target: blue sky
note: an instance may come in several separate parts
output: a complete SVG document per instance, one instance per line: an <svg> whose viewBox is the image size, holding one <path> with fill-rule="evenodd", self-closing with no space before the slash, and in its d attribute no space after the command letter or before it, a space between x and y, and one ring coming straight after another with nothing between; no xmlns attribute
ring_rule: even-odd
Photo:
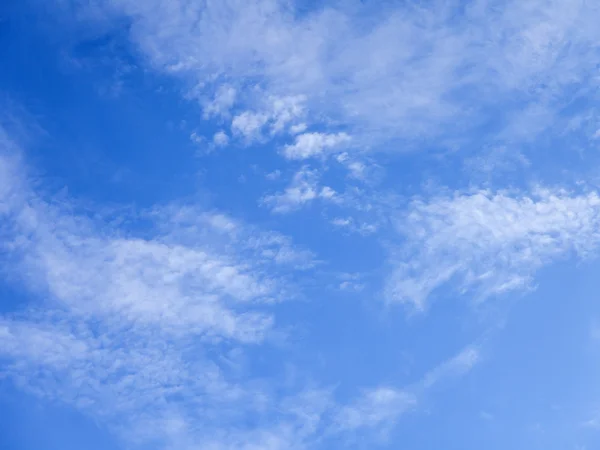
<svg viewBox="0 0 600 450"><path fill-rule="evenodd" d="M0 7L0 448L11 450L141 450L426 449L592 449L600 447L600 260L600 111L600 8L590 1L542 0L405 1L185 0L7 0Z"/></svg>

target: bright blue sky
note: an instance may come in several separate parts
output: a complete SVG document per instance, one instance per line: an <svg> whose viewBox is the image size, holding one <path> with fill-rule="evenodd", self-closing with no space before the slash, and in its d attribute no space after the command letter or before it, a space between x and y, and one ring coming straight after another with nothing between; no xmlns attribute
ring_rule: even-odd
<svg viewBox="0 0 600 450"><path fill-rule="evenodd" d="M600 27L600 7L589 1L543 0L404 1L186 0L8 0L0 5L0 446L7 450L236 449L248 450L317 449L594 449L600 447L600 193Z"/></svg>

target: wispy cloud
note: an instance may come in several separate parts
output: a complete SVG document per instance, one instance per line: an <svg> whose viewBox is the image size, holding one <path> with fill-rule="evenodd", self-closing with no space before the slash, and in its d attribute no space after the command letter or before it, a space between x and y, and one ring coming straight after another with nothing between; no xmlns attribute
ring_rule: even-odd
<svg viewBox="0 0 600 450"><path fill-rule="evenodd" d="M351 217L339 217L331 220L331 224L335 227L347 230L351 232L358 233L362 235L367 235L372 234L376 232L378 227L374 224L363 222L365 223L358 223Z"/></svg>
<svg viewBox="0 0 600 450"><path fill-rule="evenodd" d="M350 137L345 133L328 134L322 133L314 133L305 133L297 135L294 143L285 147L283 153L286 158L299 160L322 156L324 152L326 152L350 141Z"/></svg>
<svg viewBox="0 0 600 450"><path fill-rule="evenodd" d="M227 117L235 103L237 94L236 89L229 85L225 84L219 86L214 94L212 99L204 102L204 118L208 119L214 116L221 117Z"/></svg>
<svg viewBox="0 0 600 450"><path fill-rule="evenodd" d="M301 121L305 114L305 99L304 95L282 96L271 95L267 96L266 100L261 99L254 107L254 110L245 110L240 112L234 116L231 122L231 129L233 134L243 138L246 143L251 143L255 141L262 141L267 137L276 135L285 132L293 134L304 126Z"/></svg>
<svg viewBox="0 0 600 450"><path fill-rule="evenodd" d="M61 203L47 200L38 183L28 176L17 145L4 134L0 143L0 216L2 220L2 273L26 289L39 306L0 319L0 354L3 359L2 377L10 377L19 387L50 400L64 402L108 423L128 440L185 448L205 442L208 448L230 448L237 440L248 448L269 441L267 429L238 428L239 419L249 412L271 414L275 399L259 386L241 387L239 375L207 353L218 348L218 353L262 342L273 327L274 320L268 304L294 297L285 279L286 267L293 267L295 272L315 266L314 254L295 247L289 238L276 233L258 231L222 214L198 210L192 206L170 205L143 212L144 226L116 230L109 223L87 217L66 199ZM207 439L222 434L231 438Z"/></svg>
<svg viewBox="0 0 600 450"><path fill-rule="evenodd" d="M342 408L337 415L335 422L340 429L344 430L348 429L355 430L362 428L388 428L394 424L402 414L415 406L417 401L415 395L411 393L388 387L378 387L378 388L368 391L352 405L346 406Z"/></svg>
<svg viewBox="0 0 600 450"><path fill-rule="evenodd" d="M348 432L365 431L371 431L380 439L385 439L404 414L418 409L420 403L437 384L466 375L480 362L480 350L477 346L473 345L467 347L454 356L431 370L420 379L408 386L401 388L383 385L370 389L364 390L362 394L349 404L340 406L333 416L332 429L337 432L344 431Z"/></svg>
<svg viewBox="0 0 600 450"><path fill-rule="evenodd" d="M218 131L213 137L213 144L217 147L221 147L226 146L229 142L229 136L223 131Z"/></svg>
<svg viewBox="0 0 600 450"><path fill-rule="evenodd" d="M482 300L495 294L532 287L533 276L539 268L558 259L573 255L584 257L595 252L600 242L600 199L595 192L574 194L561 190L539 189L528 195L503 192L481 191L432 198L428 200L415 199L397 224L397 230L405 239L401 249L394 258L395 269L389 280L386 293L389 302L408 302L418 309L424 309L428 299L440 287L449 283L461 292L469 291Z"/></svg>
<svg viewBox="0 0 600 450"><path fill-rule="evenodd" d="M298 15L294 3L275 0L244 2L230 0L214 3L154 0L141 3L130 0L105 0L93 11L96 15L109 14L127 16L131 21L131 39L154 68L186 78L203 92L214 90L214 98L205 101L205 116L210 117L234 110L235 126L242 134L262 128L270 114L261 111L264 98L303 98L313 117L328 117L355 129L359 141L369 146L392 138L459 137L465 129L476 128L492 118L513 118L507 128L508 138L520 138L524 128L538 134L550 127L578 86L578 91L593 89L594 62L599 53L597 21L600 14L592 3L583 1L571 3L549 0L492 2L477 0L468 2L436 1L428 5L387 4L385 15L376 15L366 5L355 7L324 7ZM276 131L298 114L298 110L282 105L272 125ZM80 15L92 16L89 3L79 3ZM260 114L251 116L245 110Z"/></svg>
<svg viewBox="0 0 600 450"><path fill-rule="evenodd" d="M594 255L600 242L600 198L595 191L537 188L530 192L502 190L499 174L536 165L531 144L576 133L578 142L594 143L600 122L593 105L598 99L597 61L600 57L600 10L593 1L528 0L434 0L430 2L384 2L376 9L368 2L337 2L312 6L291 0L96 0L51 1L63 19L109 29L122 26L136 65L175 78L184 98L199 107L195 117L211 123L186 126L191 141L207 149L256 146L276 159L252 172L266 174L272 190L258 193L259 203L274 214L254 210L272 224L290 212L327 205L319 215L338 236L324 247L332 255L351 231L391 249L384 295L388 303L403 302L422 312L436 296L466 295L479 302L502 293L533 289L537 271L556 260ZM267 357L280 351L289 332L278 327L282 303L301 297L304 278L318 288L322 276L330 294L374 298L372 275L382 263L372 254L357 263L343 261L344 271L319 275L320 256L283 234L256 227L221 212L175 201L108 220L101 214L91 215L66 195L50 196L24 163L18 146L0 128L0 273L33 299L29 308L0 317L0 374L27 391L53 401L64 402L107 424L128 440L160 448L273 450L315 448L352 435L386 436L406 413L418 409L423 397L444 381L467 375L482 359L480 346L471 345L406 386L374 381L366 388L354 386L342 400L335 388L308 383L288 384L245 361L260 348ZM393 157L420 148L436 152L449 149L484 179L480 187L411 197L427 174L411 178L392 194L376 182ZM353 323L359 334L362 315L351 310ZM121 77L120 92L127 90L127 77ZM324 238L311 231L308 242ZM406 173L422 166L407 164ZM276 356L269 363L285 365ZM410 201L395 201L405 193Z"/></svg>
<svg viewBox="0 0 600 450"><path fill-rule="evenodd" d="M269 206L274 213L286 213L294 211L303 207L318 199L329 201L335 201L337 197L337 193L331 188L327 186L321 186L319 183L319 171L310 169L308 166L304 166L295 174L289 186L283 192L265 196L262 201L264 205Z"/></svg>
<svg viewBox="0 0 600 450"><path fill-rule="evenodd" d="M250 345L260 345L274 324L268 303L278 298L278 287L286 281L275 268L312 268L316 263L312 253L294 247L290 239L274 232L259 232L223 214L177 205L155 208L142 215L156 225L141 230L142 237L78 213L76 206L46 201L39 182L33 183L19 157L18 147L4 135L2 139L0 201L3 226L3 249L10 257L3 260L3 273L18 275L40 306L0 318L0 355L4 361L1 376L10 378L20 388L51 401L64 402L108 425L130 443L154 443L165 448L255 449L313 448L324 440L366 428L379 435L389 430L403 414L415 406L419 395L441 379L468 371L476 361L475 357L460 355L425 377L425 381L404 390L382 385L368 390L347 402L336 400L332 390L296 388L277 395L262 381L211 353L235 355Z"/></svg>
<svg viewBox="0 0 600 450"><path fill-rule="evenodd" d="M258 305L285 299L280 281L268 267L273 264L280 267L285 274L285 264L294 264L294 269L314 266L314 257L310 251L295 248L288 237L251 229L221 214L202 211L192 207L172 205L153 209L144 215L153 221L154 235L149 239L145 233L124 233L106 224L95 222L66 205L49 202L32 190L16 152L3 151L0 158L3 228L3 248L10 256L10 263L3 266L3 271L11 271L26 284L44 291L58 304L84 315L105 314L164 328L176 333L192 332L245 341L259 340L270 327L273 319ZM2 144L6 147L12 145L5 137Z"/></svg>
<svg viewBox="0 0 600 450"><path fill-rule="evenodd" d="M458 354L429 372L425 376L422 381L422 385L425 389L431 387L442 380L463 376L471 371L475 365L479 363L481 356L479 347L472 345L464 349Z"/></svg>
<svg viewBox="0 0 600 450"><path fill-rule="evenodd" d="M135 444L155 444L164 448L265 448L272 449L313 447L331 427L331 417L340 407L328 392L295 387L277 395L265 382L222 355L243 353L248 346L269 345L266 339L275 325L270 303L287 299L286 268L309 270L318 263L311 251L297 248L289 238L278 233L260 231L216 211L202 211L192 205L171 204L143 211L139 228L134 225L139 217L129 217L127 229L117 228L102 219L91 219L66 197L59 203L47 199L41 180L34 180L22 160L18 146L2 133L0 160L0 216L2 220L2 273L21 285L38 305L0 318L0 356L4 362L0 376L12 380L19 388L53 402L65 403L103 422L125 440Z"/></svg>

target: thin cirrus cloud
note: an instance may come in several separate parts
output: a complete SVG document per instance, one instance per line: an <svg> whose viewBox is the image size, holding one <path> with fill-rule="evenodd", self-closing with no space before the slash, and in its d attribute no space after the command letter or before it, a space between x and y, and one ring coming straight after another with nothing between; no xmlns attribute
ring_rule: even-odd
<svg viewBox="0 0 600 450"><path fill-rule="evenodd" d="M367 389L349 403L336 400L333 389L301 388L277 395L244 367L244 352L248 347L266 345L268 334L276 325L268 307L273 299L285 300L278 289L285 281L281 274L289 264L297 270L311 270L318 262L310 251L296 248L288 237L272 232L260 232L222 214L174 204L148 210L143 217L156 223L151 236L136 237L78 213L76 206L48 201L21 158L18 146L3 132L0 159L0 197L4 259L3 274L28 287L29 295L40 300L39 306L0 318L0 355L5 363L1 374L29 393L53 402L60 401L100 421L132 445L154 444L168 448L254 449L313 448L325 440L367 429L381 436L389 431L401 416L415 407L428 388L455 372L444 367L462 364L463 358L452 358L414 385L401 389L383 385ZM251 415L261 426L242 426ZM221 357L208 356L218 347Z"/></svg>
<svg viewBox="0 0 600 450"><path fill-rule="evenodd" d="M260 340L271 323L270 315L259 309L261 304L285 300L281 283L268 268L274 264L279 267L309 268L314 266L314 255L309 251L295 248L289 238L278 234L253 230L221 214L201 211L193 207L170 205L155 208L145 213L146 218L153 219L156 236L152 239L123 233L74 213L64 206L45 200L31 189L14 143L3 133L3 150L0 165L2 180L3 245L13 263L4 270L13 270L23 281L48 293L58 304L73 308L83 314L108 314L152 324L156 323L177 333L187 329L220 337L244 341ZM235 312L240 305L247 305L246 311Z"/></svg>
<svg viewBox="0 0 600 450"><path fill-rule="evenodd" d="M417 408L420 401L428 395L428 390L445 381L465 376L480 362L482 353L481 344L473 344L465 348L458 353L426 373L422 378L411 385L399 388L383 385L372 389L366 390L352 402L339 408L334 416L333 423L333 428L338 431L350 431L354 432L368 430L374 431L379 438L385 439L390 431L402 416Z"/></svg>
<svg viewBox="0 0 600 450"><path fill-rule="evenodd" d="M40 306L13 316L5 316L0 323L0 350L6 364L2 372L26 391L54 401L59 400L107 423L129 441L141 443L155 442L185 447L191 436L214 436L253 410L260 410L267 394L259 388L248 390L226 379L225 369L205 355L213 345L222 349L261 344L274 324L267 304L285 300L280 289L283 285L282 273L269 265L312 268L314 257L309 251L296 250L287 237L278 234L257 232L223 215L172 205L148 211L146 217L157 223L152 238L135 237L77 214L72 208L50 202L33 189L15 143L3 133L0 158L3 252L2 273L29 287L29 295L43 300ZM262 441L262 436L244 436L239 442ZM222 441L213 448L227 448ZM203 413L208 407L213 413Z"/></svg>
<svg viewBox="0 0 600 450"><path fill-rule="evenodd" d="M448 284L463 292L470 291L480 300L510 291L532 288L533 277L538 269L557 260L571 256L586 257L594 254L600 242L600 199L595 191L573 194L565 191L540 188L528 195L503 192L482 191L435 197L427 200L415 199L397 223L397 230L404 236L393 273L389 278L386 293L389 302L406 302L421 311L427 306L428 301L440 287Z"/></svg>
<svg viewBox="0 0 600 450"><path fill-rule="evenodd" d="M153 223L154 237L148 240L143 229L139 235L127 235L109 225L94 221L64 205L46 200L31 188L18 146L3 131L0 158L0 183L3 247L10 262L3 269L26 284L47 293L57 304L74 309L84 315L99 314L156 325L175 333L191 331L216 337L250 342L262 339L273 322L270 314L261 309L261 305L293 298L283 281L286 272L313 268L317 262L313 253L295 246L290 238L274 232L263 232L242 224L220 213L200 210L193 206L171 204L153 208L142 215Z"/></svg>
<svg viewBox="0 0 600 450"><path fill-rule="evenodd" d="M154 68L188 79L191 86L200 83L204 97L209 86L214 86L214 97L203 99L206 117L238 111L232 116L231 124L236 134L254 139L270 117L261 110L265 97L288 110L275 121L274 130L283 129L283 123L299 115L300 109L289 108L290 99L302 99L313 117L330 118L354 128L357 142L369 147L393 138L458 137L494 118L506 121L505 139L520 139L524 128L540 133L550 128L573 94L594 95L593 62L599 51L598 12L593 3L581 1L570 3L549 0L493 2L435 2L429 6L400 4L386 5L386 15L367 20L370 16L352 7L325 7L299 15L292 4L276 0L208 2L105 0L90 8L88 3L75 2L79 16L90 20L119 16L131 19L130 38Z"/></svg>
<svg viewBox="0 0 600 450"><path fill-rule="evenodd" d="M364 392L362 396L354 403L341 408L335 419L336 425L342 430L359 430L365 428L372 428L379 429L380 432L385 432L388 427L393 426L400 416L415 406L417 402L416 396L412 393L403 391L396 389L383 386L382 387Z"/></svg>
<svg viewBox="0 0 600 450"><path fill-rule="evenodd" d="M394 2L337 2L320 5L285 0L223 1L155 0L72 0L43 4L63 20L126 41L126 53L147 73L170 77L176 89L158 89L172 118L197 146L206 147L207 188L232 215L176 200L108 220L102 210L92 217L71 198L45 193L43 181L32 176L20 148L4 131L0 135L0 274L32 300L23 309L0 317L1 376L33 395L72 406L116 431L127 443L177 449L269 449L339 448L337 440L368 446L372 437L384 437L442 381L467 375L482 361L481 346L470 345L424 374L409 373L412 384L389 377L388 369L395 370L396 344L418 328L395 321L393 331L374 328L361 306L403 303L423 312L439 297L459 297L478 302L535 288L538 271L558 260L592 258L598 249L600 199L594 190L542 187L572 184L586 175L548 182L541 167L536 188L513 188L504 177L514 171L537 171L540 154L563 151L546 140L574 138L564 151L592 141L599 129L597 61L600 57L600 10L593 2L544 0ZM437 331L410 349L437 348L452 325L450 315L420 318ZM431 163L429 151L487 178L485 189L453 170ZM310 353L309 381L295 379L294 351ZM297 317L310 317L306 335L291 340ZM438 176L450 187L420 195L424 184L436 185ZM178 110L182 97L196 108L190 121L187 107ZM183 153L172 152L177 168L188 163ZM267 221L272 232L251 224L250 218ZM247 190L230 184L241 171ZM267 188L252 176L263 173L274 188ZM364 303L338 302L335 296L361 298ZM348 353L326 347L338 338ZM127 95L127 77L124 73L117 93ZM156 99L138 82L136 95ZM303 220L321 220L328 226L304 226ZM310 250L297 242L320 246ZM64 33L81 31L76 25Z"/></svg>

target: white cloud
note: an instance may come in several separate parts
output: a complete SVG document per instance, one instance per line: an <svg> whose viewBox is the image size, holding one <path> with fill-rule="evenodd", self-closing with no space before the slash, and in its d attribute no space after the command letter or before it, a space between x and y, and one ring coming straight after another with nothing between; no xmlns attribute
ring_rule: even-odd
<svg viewBox="0 0 600 450"><path fill-rule="evenodd" d="M218 147L222 147L226 146L229 142L229 136L223 131L219 131L213 135L213 144Z"/></svg>
<svg viewBox="0 0 600 450"><path fill-rule="evenodd" d="M348 227L353 223L352 218L343 218L339 217L341 218L336 218L331 221L332 225L336 226L337 227Z"/></svg>
<svg viewBox="0 0 600 450"><path fill-rule="evenodd" d="M300 160L323 155L327 151L340 146L351 141L350 137L345 133L330 134L313 132L301 134L297 136L294 144L288 145L283 149L283 153L286 158L291 159Z"/></svg>
<svg viewBox="0 0 600 450"><path fill-rule="evenodd" d="M490 2L475 0L460 6L437 0L427 5L397 4L389 7L385 15L373 16L367 4L352 8L326 6L295 15L295 3L277 0L201 2L178 0L107 0L95 6L94 13L104 19L108 15L126 16L131 20L130 37L153 67L181 77L205 90L214 89L216 100L205 108L209 115L228 108L233 102L231 93L234 88L245 109L258 111L263 98L305 96L307 106L319 120L330 118L349 127L359 143L369 146L394 138L430 138L442 136L464 137L466 128L475 128L491 118L509 118L522 111L536 133L550 129L566 100L572 98L572 87L581 92L593 93L597 82L592 76L599 51L600 33L596 25L600 14L592 3L583 1L571 3L549 0ZM78 18L87 14L90 3L79 1ZM257 85L261 87L260 95L252 94ZM515 130L521 139L523 126ZM518 122L509 120L509 130Z"/></svg>
<svg viewBox="0 0 600 450"><path fill-rule="evenodd" d="M370 180L371 181L376 180L380 168L372 161L367 162L363 155L351 155L347 152L343 152L336 155L337 162L346 167L349 173L349 177L358 180L365 182Z"/></svg>
<svg viewBox="0 0 600 450"><path fill-rule="evenodd" d="M472 370L475 365L480 362L481 357L479 348L475 346L471 346L464 349L458 354L449 360L427 373L422 381L423 388L429 388L443 380L451 378L463 376Z"/></svg>
<svg viewBox="0 0 600 450"><path fill-rule="evenodd" d="M221 213L204 211L193 206L172 205L168 207L161 207L151 212L150 216L160 224L163 238L165 242L182 244L187 246L194 245L199 239L217 244L221 250L244 257L253 262L255 266L268 268L273 264L277 265L280 272L286 265L291 270L297 271L315 266L318 262L314 253L306 249L301 248L294 244L291 238L275 232L265 232L238 221Z"/></svg>
<svg viewBox="0 0 600 450"><path fill-rule="evenodd" d="M58 312L52 315L31 316L29 321L0 320L0 356L11 359L4 369L22 389L34 394L72 406L120 432L125 440L138 444L161 442L165 448L299 448L314 448L324 436L347 435L359 431L370 431L381 437L390 431L403 415L417 407L419 398L432 386L418 382L416 386L400 389L390 386L379 386L365 390L347 403L336 402L332 391L309 389L278 399L249 382L245 384L227 381L228 368L203 357L199 346L184 338L174 339L159 332L129 323L124 327L118 321L78 320ZM443 377L467 373L435 368L436 381L442 381ZM246 417L262 418L262 425L244 427L238 423ZM439 367L455 366L455 358ZM195 358L189 359L190 352L194 352Z"/></svg>
<svg viewBox="0 0 600 450"><path fill-rule="evenodd" d="M313 253L296 249L289 238L275 233L265 233L240 224L222 214L203 211L183 205L160 206L145 214L152 221L154 233L153 238L117 231L107 224L72 212L72 208L49 202L32 190L17 153L8 149L13 143L4 136L0 158L0 216L2 220L2 248L6 255L2 269L21 279L25 285L44 292L55 302L84 316L115 316L157 327L175 334L188 333L244 341L259 341L272 325L272 316L259 305L284 299L282 283L274 273L273 264L277 265L279 273L291 262L309 267L313 264Z"/></svg>
<svg viewBox="0 0 600 450"><path fill-rule="evenodd" d="M375 233L378 229L377 225L365 222L357 222L354 218L350 217L338 217L332 220L331 219L331 224L338 228L342 228L354 233L358 233L362 235L367 235Z"/></svg>
<svg viewBox="0 0 600 450"><path fill-rule="evenodd" d="M441 286L451 282L457 285L460 292L471 291L481 300L493 295L513 290L530 288L533 276L537 269L560 258L565 258L572 254L584 257L596 250L600 241L600 199L595 192L575 195L559 190L539 189L529 196L514 195L504 192L481 191L442 197L435 197L427 201L413 200L408 210L397 223L397 230L406 238L402 248L394 258L395 270L388 282L386 293L389 302L407 302L423 310L429 297Z"/></svg>
<svg viewBox="0 0 600 450"><path fill-rule="evenodd" d="M265 176L267 180L273 181L279 179L281 176L281 171L278 169L274 171L269 173Z"/></svg>
<svg viewBox="0 0 600 450"><path fill-rule="evenodd" d="M364 164L358 161L354 161L352 162L351 162L347 165L351 175L355 178L358 179L364 179L365 175L366 168Z"/></svg>
<svg viewBox="0 0 600 450"><path fill-rule="evenodd" d="M301 133L302 133L307 130L307 125L304 123L299 123L301 124L294 125L290 127L290 134L295 135Z"/></svg>
<svg viewBox="0 0 600 450"><path fill-rule="evenodd" d="M2 270L21 278L33 295L48 299L48 313L0 320L0 353L12 360L7 372L30 390L74 404L96 417L117 411L124 427L132 427L138 435L157 434L174 448L243 449L307 448L330 413L338 430L385 429L416 404L415 390L376 386L345 406L332 405L321 391L282 403L234 378L202 353L215 340L228 347L262 343L274 326L271 302L287 299L284 267L313 268L317 263L312 252L296 248L284 235L259 232L224 215L174 204L151 212L152 229L139 233L117 229L49 201L29 185L17 157L0 156L0 249L7 258ZM477 0L461 4L434 1L427 5L392 5L382 17L326 6L297 15L292 2L274 0L195 2L180 0L103 0L94 7L127 18L129 38L153 67L180 76L199 90L205 117L231 129L231 137L249 143L289 133L295 141L282 149L287 159L302 160L341 150L351 136L329 131L340 127L352 134L352 148L376 148L383 142L446 138L479 139L480 133L468 133L496 120L507 124L498 138L523 142L550 130L575 89L594 98L598 81L592 81L599 50L599 11L592 2L547 0L491 2ZM453 284L459 292L473 291L480 299L511 290L531 288L534 272L544 265L572 254L584 256L598 248L598 194L541 190L528 196L499 191L480 191L413 201L397 225L403 238L386 291L389 302L409 302L421 310L442 285ZM336 201L342 197L329 186L322 186L317 172L303 167L284 191L264 197L263 202L278 214L292 211L316 201ZM470 348L426 375L420 385L424 390L442 379L466 373L480 360L478 349ZM333 225L367 233L377 228L360 218L334 218ZM365 179L366 163L347 154L343 161L353 178ZM269 426L249 430L237 425L259 415ZM212 137L214 145L226 144L229 137L223 131ZM305 132L316 123L328 127L322 132ZM170 400L177 396L188 398L183 404ZM192 141L205 142L192 133Z"/></svg>
<svg viewBox="0 0 600 450"><path fill-rule="evenodd" d="M244 111L244 112L234 117L231 124L231 128L234 135L240 135L250 142L256 139L259 139L261 135L261 131L269 119L268 116L262 113L256 113L248 111Z"/></svg>
<svg viewBox="0 0 600 450"><path fill-rule="evenodd" d="M305 107L306 97L303 95L295 95L297 96L277 97L271 98L270 107L270 113L272 120L271 133L276 134L281 132L291 124L290 129L290 133L294 134L300 132L306 125L301 123L297 124L296 122L304 117L305 113Z"/></svg>
<svg viewBox="0 0 600 450"><path fill-rule="evenodd" d="M358 273L343 273L338 277L341 281L338 286L338 289L349 292L359 292L363 291L366 285L363 281L363 276Z"/></svg>
<svg viewBox="0 0 600 450"><path fill-rule="evenodd" d="M331 188L327 186L325 186L320 190L319 197L329 200L330 200L334 199L337 195L336 191Z"/></svg>
<svg viewBox="0 0 600 450"><path fill-rule="evenodd" d="M190 140L194 143L198 145L204 144L205 143L205 139L201 136L196 133L195 131L190 134Z"/></svg>
<svg viewBox="0 0 600 450"><path fill-rule="evenodd" d="M291 410L271 427L243 427L244 417L262 417L265 422L290 399L276 398L247 377L209 354L261 344L274 325L269 304L294 297L294 286L285 280L286 270L308 270L316 264L312 252L296 248L290 238L277 233L259 231L218 212L203 211L193 206L171 204L140 213L145 224L143 238L123 229L113 229L100 210L93 221L66 198L59 202L47 201L40 180L30 181L16 146L0 129L0 226L3 277L19 284L37 307L0 318L0 356L3 362L2 377L10 377L16 385L32 394L67 404L95 418L133 444L159 443L163 448L266 448L274 442L298 441L298 448L304 448L303 440L312 439L311 420ZM131 222L141 217L120 217Z"/></svg>
<svg viewBox="0 0 600 450"><path fill-rule="evenodd" d="M379 432L387 430L417 401L414 393L384 386L371 389L347 405L336 403L328 391L307 390L277 399L251 380L242 381L230 373L231 368L208 357L206 350L218 339L224 348L259 342L273 322L263 303L278 295L279 276L265 270L266 265L312 267L315 263L313 253L297 249L289 238L273 232L259 232L223 214L177 204L154 208L142 215L154 224L143 238L77 214L75 204L68 208L46 201L43 193L34 190L18 157L14 144L3 135L0 157L0 212L3 223L2 244L8 258L2 270L21 276L32 295L45 298L42 309L27 311L14 318L0 318L0 354L4 360L3 372L25 391L73 406L117 431L127 440L137 444L158 443L166 448L255 449L312 449L323 433L346 433L363 427ZM434 382L456 370L444 369L429 377ZM262 426L241 426L251 417L260 419ZM465 358L460 358L447 366L463 365ZM317 176L306 169L301 177Z"/></svg>
<svg viewBox="0 0 600 450"><path fill-rule="evenodd" d="M468 374L480 360L480 350L474 346L468 346L450 359L442 363L427 373L424 377L413 384L401 389L391 386L380 386L366 390L352 402L344 406L340 406L334 415L332 426L333 430L350 432L363 429L370 429L384 438L403 415L417 408L420 401L429 394L429 390L436 385L454 378L459 378Z"/></svg>
<svg viewBox="0 0 600 450"><path fill-rule="evenodd" d="M190 440L201 447L207 436L213 436L231 427L237 418L253 410L259 412L263 393L256 389L248 390L228 381L225 369L202 356L203 347L184 338L176 338L133 322L122 321L117 315L106 321L96 317L87 320L61 311L47 312L42 316L30 314L29 320L0 321L0 354L5 362L3 373L10 376L17 386L32 394L73 407L101 422L129 443L140 444L160 441L165 449ZM189 358L188 352L195 352L195 358Z"/></svg>
<svg viewBox="0 0 600 450"><path fill-rule="evenodd" d="M364 288L364 284L358 283L356 283L352 281L344 281L339 284L339 289L343 291L359 292L363 290Z"/></svg>
<svg viewBox="0 0 600 450"><path fill-rule="evenodd" d="M69 332L57 333L56 329L46 324L30 324L19 322L0 320L0 342L2 342L2 353L18 359L27 358L17 363L23 365L31 363L42 366L47 366L57 370L69 369L74 361L84 360L90 350L85 342L79 340Z"/></svg>
<svg viewBox="0 0 600 450"><path fill-rule="evenodd" d="M287 213L298 209L308 204L317 199L321 199L329 201L335 201L336 197L336 192L328 186L319 187L318 172L310 169L304 165L295 175L289 186L281 193L265 196L261 202L270 207L274 213Z"/></svg>
<svg viewBox="0 0 600 450"><path fill-rule="evenodd" d="M493 147L495 148L481 150L476 156L469 158L465 160L465 167L476 176L481 174L487 177L496 177L501 176L518 168L523 167L529 167L531 163L523 154L516 149L504 147Z"/></svg>
<svg viewBox="0 0 600 450"><path fill-rule="evenodd" d="M232 107L234 106L237 93L235 88L227 84L222 84L216 91L214 97L210 102L206 102L204 106L204 117L207 119L215 116L219 117L228 116Z"/></svg>
<svg viewBox="0 0 600 450"><path fill-rule="evenodd" d="M292 132L291 128L300 126L297 122L302 119L305 113L305 97L301 95L289 96L276 96L270 95L265 99L261 99L258 103L255 110L247 110L240 113L233 118L231 125L233 133L245 138L246 142L250 143L261 140L265 138L265 132L273 136L288 131Z"/></svg>
<svg viewBox="0 0 600 450"><path fill-rule="evenodd" d="M375 389L367 391L354 404L341 408L335 420L336 425L342 430L355 430L361 428L375 428L382 427L387 428L395 423L401 415L416 405L417 400L414 394L389 387L379 387Z"/></svg>

